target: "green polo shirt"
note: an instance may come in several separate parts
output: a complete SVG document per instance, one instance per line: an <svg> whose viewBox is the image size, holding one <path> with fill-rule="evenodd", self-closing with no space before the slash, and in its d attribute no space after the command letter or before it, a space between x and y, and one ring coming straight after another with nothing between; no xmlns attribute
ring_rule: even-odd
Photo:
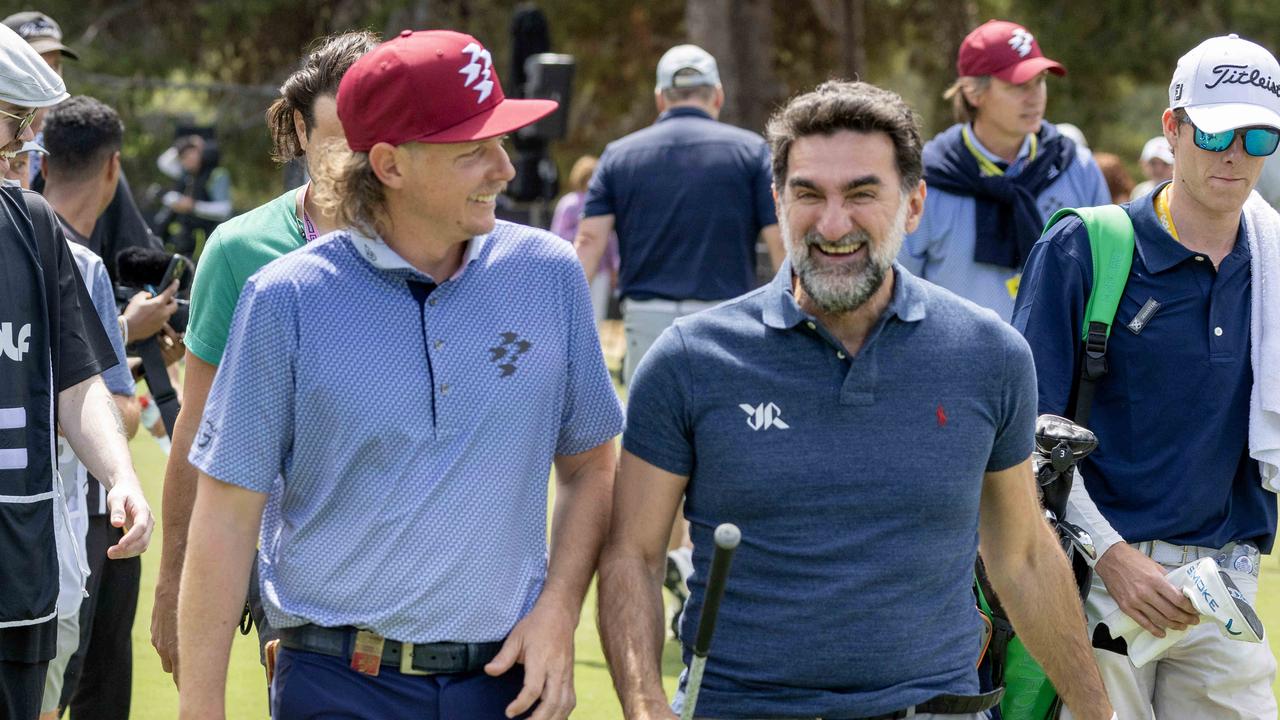
<svg viewBox="0 0 1280 720"><path fill-rule="evenodd" d="M230 326L238 298L247 279L268 263L304 245L305 239L296 212L297 189L291 189L269 202L249 212L222 223L208 239L196 271L191 298L189 326L185 338L186 347L195 355L214 366L220 363L226 344Z"/></svg>

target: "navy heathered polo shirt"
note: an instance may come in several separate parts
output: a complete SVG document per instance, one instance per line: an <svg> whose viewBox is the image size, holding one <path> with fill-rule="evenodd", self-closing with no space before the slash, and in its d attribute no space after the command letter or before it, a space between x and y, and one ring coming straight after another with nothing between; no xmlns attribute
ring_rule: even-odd
<svg viewBox="0 0 1280 720"><path fill-rule="evenodd" d="M744 536L730 573L698 705L698 714L713 717L868 717L898 710L944 693L976 694L981 621L975 608L972 581L983 474L1021 464L1032 452L1035 415L1035 376L1027 344L999 316L896 268L892 303L855 358L847 358L838 341L795 304L788 261L770 285L712 309L675 321L643 359L631 385L624 448L655 466L689 478L685 507L695 548L690 600L683 618L684 660L704 596L715 526L735 522Z"/></svg>
<svg viewBox="0 0 1280 720"><path fill-rule="evenodd" d="M1114 529L1128 542L1155 540L1217 548L1236 540L1254 540L1267 553L1273 544L1277 520L1275 495L1261 488L1258 465L1247 456L1248 412L1253 377L1250 361L1250 252L1243 222L1235 244L1216 271L1208 257L1185 248L1163 229L1155 213L1152 193L1126 205L1135 229L1136 245L1131 270L1106 351L1110 372L1098 383L1090 424L1100 440L1098 449L1082 462L1082 473L1091 498ZM1088 235L1078 217L1059 222L1032 247L1012 320L1032 346L1039 378L1040 412L1064 414L1078 371L1084 307L1094 281ZM1129 327L1147 303L1156 308L1145 323Z"/></svg>
<svg viewBox="0 0 1280 720"><path fill-rule="evenodd" d="M771 191L770 157L766 143L759 135L712 119L707 113L692 107L676 107L662 114L655 124L607 145L589 186L583 217L614 214L620 254L619 288L622 296L630 299L721 300L741 295L755 287L756 241L761 229L777 222Z"/></svg>

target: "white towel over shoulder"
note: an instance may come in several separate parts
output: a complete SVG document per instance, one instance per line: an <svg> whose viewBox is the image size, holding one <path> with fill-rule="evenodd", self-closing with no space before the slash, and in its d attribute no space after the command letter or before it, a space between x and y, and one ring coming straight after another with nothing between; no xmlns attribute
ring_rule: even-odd
<svg viewBox="0 0 1280 720"><path fill-rule="evenodd" d="M1280 215L1257 192L1253 192L1244 207L1244 219L1251 257L1251 360L1253 375L1249 423L1249 455L1259 462L1263 486L1274 492L1280 492Z"/></svg>

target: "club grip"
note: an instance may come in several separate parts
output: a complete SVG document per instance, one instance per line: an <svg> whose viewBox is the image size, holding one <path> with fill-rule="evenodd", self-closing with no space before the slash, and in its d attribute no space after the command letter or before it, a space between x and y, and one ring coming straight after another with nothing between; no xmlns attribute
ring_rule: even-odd
<svg viewBox="0 0 1280 720"><path fill-rule="evenodd" d="M724 523L717 527L714 534L715 546L706 588L705 598L701 610L693 650L695 656L706 657L708 653L733 554L741 540L741 533L738 527L730 523Z"/></svg>

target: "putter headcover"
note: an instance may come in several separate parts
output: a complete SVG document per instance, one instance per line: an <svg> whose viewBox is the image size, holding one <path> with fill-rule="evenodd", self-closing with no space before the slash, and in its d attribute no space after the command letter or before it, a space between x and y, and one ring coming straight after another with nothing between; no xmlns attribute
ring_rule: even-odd
<svg viewBox="0 0 1280 720"><path fill-rule="evenodd" d="M1192 603L1203 618L1215 622L1224 636L1233 640L1256 643L1261 643L1265 635L1263 624L1254 609L1227 574L1220 570L1212 558L1203 558L1173 570L1166 576L1167 580L1181 591ZM1156 638L1120 610L1116 610L1102 621L1108 626L1112 638L1126 640L1130 659L1138 668L1159 657L1170 647L1178 642L1188 632L1168 629L1164 638Z"/></svg>

